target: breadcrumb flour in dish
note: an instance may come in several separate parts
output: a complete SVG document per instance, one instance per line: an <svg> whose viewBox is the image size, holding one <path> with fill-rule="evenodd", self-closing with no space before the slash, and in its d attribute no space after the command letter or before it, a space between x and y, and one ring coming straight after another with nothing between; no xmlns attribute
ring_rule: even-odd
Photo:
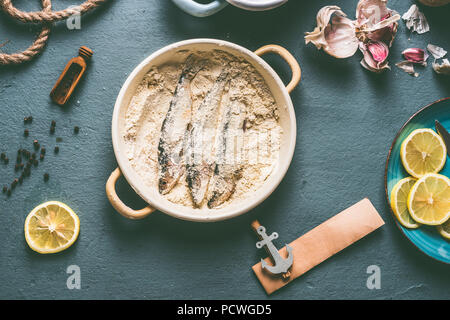
<svg viewBox="0 0 450 320"><path fill-rule="evenodd" d="M229 75L229 81L222 100L232 102L241 112L243 118L241 130L236 131L232 158L240 167L234 190L228 200L221 204L220 208L249 197L261 187L271 174L278 163L282 132L278 117L278 107L264 79L251 64L244 59L219 50L193 52L181 51L177 53L178 57L171 62L152 67L142 80L131 100L126 112L125 125L122 136L126 146L127 157L132 167L148 186L157 189L159 176L158 149L162 125L167 113L182 70L185 57L193 53L202 59L204 65L191 81L192 103L192 116L194 114L222 71L226 69ZM195 208L184 172L173 189L163 196L173 203ZM199 208L208 210L206 198ZM224 112L220 109L218 119L218 127ZM224 102L219 108L224 108Z"/></svg>

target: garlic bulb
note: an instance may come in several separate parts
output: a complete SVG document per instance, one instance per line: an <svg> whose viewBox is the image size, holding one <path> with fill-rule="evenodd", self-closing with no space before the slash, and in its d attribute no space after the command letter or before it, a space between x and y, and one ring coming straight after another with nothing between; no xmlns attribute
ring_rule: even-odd
<svg viewBox="0 0 450 320"><path fill-rule="evenodd" d="M318 49L322 49L329 54L337 58L346 58L352 56L358 48L358 42L355 33L355 27L352 21L346 17L345 13L337 6L325 6L318 12L316 20L317 22L317 27L311 32L306 32L305 41L307 45L310 42L314 44Z"/></svg>
<svg viewBox="0 0 450 320"><path fill-rule="evenodd" d="M356 12L356 20L352 21L346 15L338 6L327 6L322 8L317 15L317 27L311 32L306 32L305 39L306 45L310 42L314 44L318 49L322 49L329 54L337 58L346 58L351 56L356 52L359 47L364 56L361 62L362 66L371 71L378 72L389 68L387 60L388 53L396 34L400 15L386 6L387 0L360 0L357 5Z"/></svg>

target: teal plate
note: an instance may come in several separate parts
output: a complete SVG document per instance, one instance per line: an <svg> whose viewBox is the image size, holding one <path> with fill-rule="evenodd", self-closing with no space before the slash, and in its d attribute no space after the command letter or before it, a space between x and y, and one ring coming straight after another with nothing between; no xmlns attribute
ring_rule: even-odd
<svg viewBox="0 0 450 320"><path fill-rule="evenodd" d="M437 101L421 109L406 122L400 130L393 142L387 159L385 174L385 187L388 204L390 203L390 194L392 189L399 180L410 175L404 169L400 157L400 146L404 139L414 130L420 128L430 128L435 130L434 122L437 120L450 132L450 97ZM429 256L439 261L450 264L450 242L440 236L435 227L427 226L422 226L417 229L409 229L402 226L393 215L397 225L403 233L416 247ZM440 173L450 177L450 166L448 157L446 164Z"/></svg>

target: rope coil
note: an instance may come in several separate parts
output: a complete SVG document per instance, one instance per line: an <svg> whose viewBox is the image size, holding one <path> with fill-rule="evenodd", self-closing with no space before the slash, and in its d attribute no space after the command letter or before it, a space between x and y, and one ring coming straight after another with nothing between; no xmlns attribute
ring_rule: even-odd
<svg viewBox="0 0 450 320"><path fill-rule="evenodd" d="M76 14L83 14L91 10L96 8L109 0L88 0L78 6L59 11L51 11L52 5L50 0L42 0L42 11L32 12L23 12L14 7L11 0L0 0L0 5L3 11L10 16L15 19L25 23L35 23L42 24L42 29L37 37L31 46L22 52L11 54L6 54L0 53L0 65L20 64L29 61L41 52L47 43L51 28L51 23L64 20Z"/></svg>

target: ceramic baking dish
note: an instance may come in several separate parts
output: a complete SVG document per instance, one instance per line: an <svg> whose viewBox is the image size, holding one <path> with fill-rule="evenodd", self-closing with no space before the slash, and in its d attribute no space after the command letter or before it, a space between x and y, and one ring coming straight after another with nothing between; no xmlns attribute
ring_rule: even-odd
<svg viewBox="0 0 450 320"><path fill-rule="evenodd" d="M282 180L288 169L294 153L296 138L296 120L293 105L289 93L300 83L301 71L296 59L285 49L276 45L267 45L253 52L236 44L220 40L210 39L193 39L172 44L159 50L151 55L138 65L129 76L121 88L115 104L112 121L112 139L115 155L119 166L111 175L106 184L106 192L109 200L114 208L125 217L133 219L140 219L152 213L155 209L180 219L205 222L222 220L231 218L247 212L262 202L272 193ZM279 161L273 172L261 187L249 197L242 201L232 202L223 208L211 209L196 209L172 203L161 195L158 190L147 185L131 165L126 155L126 146L121 135L125 124L125 115L131 99L146 73L154 66L163 64L171 60L175 54L181 50L205 51L219 49L243 58L253 65L262 76L270 89L279 109L279 122L283 130ZM115 191L115 184L122 173L127 181L137 194L148 203L149 207L139 210L131 209L122 202ZM286 87L275 71L260 57L267 53L276 53L286 60L292 70L292 79Z"/></svg>

